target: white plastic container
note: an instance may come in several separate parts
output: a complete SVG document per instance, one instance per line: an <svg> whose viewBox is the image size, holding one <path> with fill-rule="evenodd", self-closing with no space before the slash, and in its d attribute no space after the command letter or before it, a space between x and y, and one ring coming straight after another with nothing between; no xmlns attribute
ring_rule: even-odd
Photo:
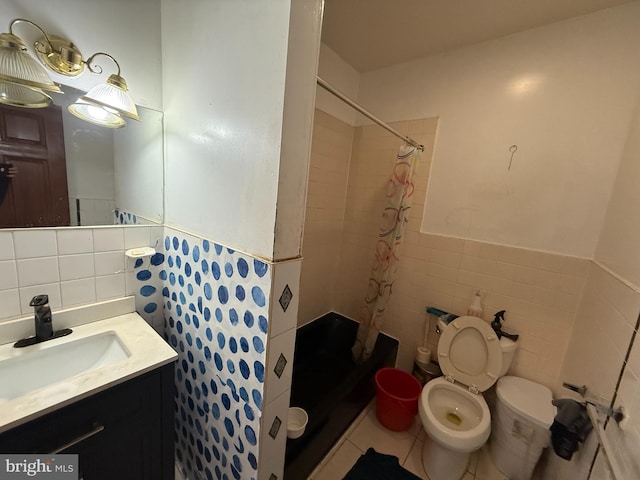
<svg viewBox="0 0 640 480"><path fill-rule="evenodd" d="M490 452L495 465L503 474L512 480L529 480L544 448L550 444L550 433L549 429L555 415L555 408L551 403L553 397L549 388L523 378L508 376L499 380L496 389L497 396L495 412L492 416L492 431L490 441Z"/></svg>
<svg viewBox="0 0 640 480"><path fill-rule="evenodd" d="M298 407L290 407L288 412L287 429L287 437L291 439L295 439L301 437L305 430L308 420L308 416L307 412L303 409Z"/></svg>

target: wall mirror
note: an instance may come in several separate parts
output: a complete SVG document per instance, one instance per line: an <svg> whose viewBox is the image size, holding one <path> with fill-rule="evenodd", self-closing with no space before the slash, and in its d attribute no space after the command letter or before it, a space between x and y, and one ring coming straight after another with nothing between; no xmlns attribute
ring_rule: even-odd
<svg viewBox="0 0 640 480"><path fill-rule="evenodd" d="M164 179L163 156L163 112L138 106L141 122L130 120L124 128L114 129L94 125L78 119L68 112L67 107L85 92L63 85L64 94L52 94L55 104L47 108L29 109L0 105L0 228L11 228L65 226L89 226L123 224L145 224L162 223Z"/></svg>

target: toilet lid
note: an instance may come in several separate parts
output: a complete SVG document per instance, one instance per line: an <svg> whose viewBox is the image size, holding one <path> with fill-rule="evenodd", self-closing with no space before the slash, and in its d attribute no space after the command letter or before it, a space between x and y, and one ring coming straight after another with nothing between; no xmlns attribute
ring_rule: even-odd
<svg viewBox="0 0 640 480"><path fill-rule="evenodd" d="M502 350L497 335L487 323L478 317L462 316L457 318L444 329L438 344L438 357L441 369L446 375L450 375L455 380L469 387L475 386L482 393L496 382L501 371L502 365Z"/></svg>

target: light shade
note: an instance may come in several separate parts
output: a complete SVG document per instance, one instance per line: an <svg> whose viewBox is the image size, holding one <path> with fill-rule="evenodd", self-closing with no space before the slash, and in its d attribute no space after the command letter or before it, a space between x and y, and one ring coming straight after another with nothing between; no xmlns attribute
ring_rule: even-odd
<svg viewBox="0 0 640 480"><path fill-rule="evenodd" d="M73 104L68 106L68 111L78 118L97 125L112 128L119 128L123 127L127 124L118 113L114 111L109 111L108 107L97 105L83 101L82 97Z"/></svg>
<svg viewBox="0 0 640 480"><path fill-rule="evenodd" d="M26 47L20 38L10 33L2 33L0 36L0 81L7 83L11 83L53 92L62 93L61 89L56 85L46 72L43 66L38 63L34 58L29 55Z"/></svg>
<svg viewBox="0 0 640 480"><path fill-rule="evenodd" d="M40 89L28 87L21 85L0 81L0 103L25 108L43 108L49 106L52 102L52 98Z"/></svg>
<svg viewBox="0 0 640 480"><path fill-rule="evenodd" d="M129 95L127 90L127 86L124 78L117 74L113 74L108 77L106 83L95 86L85 95L79 98L84 102L114 110L120 115L140 121L135 104Z"/></svg>

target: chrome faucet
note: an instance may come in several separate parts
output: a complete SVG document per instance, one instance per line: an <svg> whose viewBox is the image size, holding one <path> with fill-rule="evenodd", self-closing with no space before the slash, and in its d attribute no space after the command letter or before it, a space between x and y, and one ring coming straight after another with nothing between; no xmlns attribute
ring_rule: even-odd
<svg viewBox="0 0 640 480"><path fill-rule="evenodd" d="M49 305L48 295L42 294L33 297L29 305L34 307L35 319L35 336L38 342L41 342L50 339L53 335L52 314Z"/></svg>
<svg viewBox="0 0 640 480"><path fill-rule="evenodd" d="M20 340L14 344L14 348L21 348L70 334L72 330L67 328L54 332L53 327L51 310L49 306L49 299L47 294L42 294L33 297L29 305L34 307L35 332L35 336L30 337Z"/></svg>

